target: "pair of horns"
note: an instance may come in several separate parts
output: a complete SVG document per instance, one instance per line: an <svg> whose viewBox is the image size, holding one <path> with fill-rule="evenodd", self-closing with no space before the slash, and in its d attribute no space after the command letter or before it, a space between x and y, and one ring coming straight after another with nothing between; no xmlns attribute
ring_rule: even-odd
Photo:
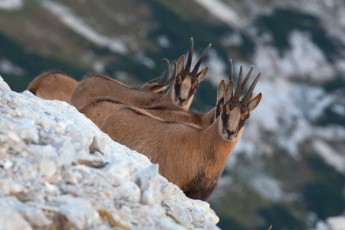
<svg viewBox="0 0 345 230"><path fill-rule="evenodd" d="M253 95L253 91L257 83L261 76L261 72L259 73L258 74L250 86L242 100L240 100L240 98L247 83L252 73L254 66L252 65L246 76L244 80L243 79L243 67L241 64L240 68L238 82L236 87L235 92L233 92L234 78L233 63L231 58L229 61L229 82L225 90L225 85L224 80L221 81L219 85L218 90L223 90L224 92L224 102L226 102L231 100L231 103L236 103L236 104L240 102L245 105L248 104L251 99ZM216 100L220 100L221 98L220 97Z"/></svg>
<svg viewBox="0 0 345 230"><path fill-rule="evenodd" d="M203 52L199 58L192 71L191 70L192 59L194 50L194 39L192 38L190 38L190 46L188 54L187 62L183 72L185 75L190 74L193 76L197 75L201 64L205 59L208 52L211 46L211 44L210 42L206 48L205 48Z"/></svg>

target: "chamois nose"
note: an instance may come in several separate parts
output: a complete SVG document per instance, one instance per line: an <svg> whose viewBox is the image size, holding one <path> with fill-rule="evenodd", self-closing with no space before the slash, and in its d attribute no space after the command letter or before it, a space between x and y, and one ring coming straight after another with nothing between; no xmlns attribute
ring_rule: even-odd
<svg viewBox="0 0 345 230"><path fill-rule="evenodd" d="M185 105L187 102L187 100L180 97L178 97L179 104L181 105Z"/></svg>
<svg viewBox="0 0 345 230"><path fill-rule="evenodd" d="M235 137L236 132L234 131L228 130L230 129L225 129L224 132L225 135L226 133L226 138L230 140L233 140Z"/></svg>

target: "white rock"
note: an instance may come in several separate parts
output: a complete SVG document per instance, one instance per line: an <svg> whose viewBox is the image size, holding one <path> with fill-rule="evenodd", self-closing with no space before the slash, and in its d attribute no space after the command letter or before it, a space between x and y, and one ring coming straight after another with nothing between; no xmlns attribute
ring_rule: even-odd
<svg viewBox="0 0 345 230"><path fill-rule="evenodd" d="M328 225L330 230L345 230L345 216L339 216L337 217L333 217L327 218L327 220L326 221Z"/></svg>
<svg viewBox="0 0 345 230"><path fill-rule="evenodd" d="M7 83L3 80L1 76L0 77L0 91L10 91L11 90Z"/></svg>
<svg viewBox="0 0 345 230"><path fill-rule="evenodd" d="M19 193L24 191L25 190L24 186L23 186L17 182L10 178L1 178L0 181L0 194L5 195L7 195Z"/></svg>
<svg viewBox="0 0 345 230"><path fill-rule="evenodd" d="M17 210L21 213L24 218L35 228L40 228L38 227L44 228L42 227L47 227L52 224L52 221L50 221L41 209L20 203L16 205Z"/></svg>
<svg viewBox="0 0 345 230"><path fill-rule="evenodd" d="M2 200L0 200L0 211L1 209L0 216L0 225L2 230L30 230L32 229L28 222L13 208L5 202Z"/></svg>
<svg viewBox="0 0 345 230"><path fill-rule="evenodd" d="M59 202L63 204L59 207L60 212L64 214L70 221L73 225L74 225L79 229L84 229L94 227L100 223L100 217L98 213L91 204L91 203L86 200L69 196L62 196L55 202Z"/></svg>
<svg viewBox="0 0 345 230"><path fill-rule="evenodd" d="M142 195L141 199L141 203L151 205L157 202L156 200L161 201L161 187L163 186L161 182L161 176L159 176L158 171L158 165L155 164L140 172L139 173L138 177L137 182L140 187L142 191Z"/></svg>
<svg viewBox="0 0 345 230"><path fill-rule="evenodd" d="M206 202L198 202L188 199L178 187L159 175L157 165L152 165L147 157L113 141L89 120L70 105L64 102L44 100L36 97L27 91L20 94L10 91L7 85L0 79L0 100L0 199L7 199L12 208L9 212L16 212L7 220L3 218L2 208L0 209L1 223L9 223L11 229L15 229L18 223L23 229L30 229L30 225L34 228L48 228L55 223L53 219L57 216L67 217L65 225L79 229L109 229L110 227L136 229L193 229L197 228L210 229L216 229L218 218Z"/></svg>
<svg viewBox="0 0 345 230"><path fill-rule="evenodd" d="M43 158L40 163L39 166L39 168L41 176L49 178L53 176L56 172L57 170L55 162L49 159L45 159Z"/></svg>
<svg viewBox="0 0 345 230"><path fill-rule="evenodd" d="M114 191L113 199L116 201L122 200L123 201L128 201L132 202L139 203L141 198L141 191L137 184L131 181L125 180L123 180L119 186L113 189Z"/></svg>

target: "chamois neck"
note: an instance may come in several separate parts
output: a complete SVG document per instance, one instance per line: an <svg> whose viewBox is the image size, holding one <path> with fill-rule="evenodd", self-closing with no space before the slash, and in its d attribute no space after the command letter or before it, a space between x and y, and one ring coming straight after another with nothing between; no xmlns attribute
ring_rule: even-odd
<svg viewBox="0 0 345 230"><path fill-rule="evenodd" d="M207 112L203 114L201 118L202 122L205 126L207 125L211 125L216 119L215 117L216 107L214 107Z"/></svg>
<svg viewBox="0 0 345 230"><path fill-rule="evenodd" d="M162 98L163 98L162 104L163 103L171 104L173 96L174 96L174 87L172 87L174 86L170 87L168 91L164 94Z"/></svg>
<svg viewBox="0 0 345 230"><path fill-rule="evenodd" d="M207 142L211 143L207 152L210 155L206 158L211 160L207 164L211 167L208 167L209 171L208 173L212 173L214 176L215 171L219 171L220 174L226 162L229 157L233 151L240 138L243 130L243 126L238 134L237 138L233 140L228 140L224 138L221 133L222 131L222 122L219 116L211 125L208 129L206 129L205 135L202 136L203 142Z"/></svg>

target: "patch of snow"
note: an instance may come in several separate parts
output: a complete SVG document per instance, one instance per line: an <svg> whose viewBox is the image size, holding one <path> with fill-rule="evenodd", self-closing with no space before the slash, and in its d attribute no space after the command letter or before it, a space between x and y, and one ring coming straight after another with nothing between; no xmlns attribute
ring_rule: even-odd
<svg viewBox="0 0 345 230"><path fill-rule="evenodd" d="M282 58L278 53L277 49L267 45L258 44L253 58L255 64L264 72L266 76L274 78L278 77L287 78L298 76L302 77L306 80L311 80L319 82L324 82L330 80L335 75L334 67L326 60L324 55L318 46L313 43L308 33L297 31L293 31L289 37L290 49L284 52Z"/></svg>
<svg viewBox="0 0 345 230"><path fill-rule="evenodd" d="M261 196L262 197L268 200L274 201L277 202L283 200L284 196L284 194L282 190L282 186L279 181L276 180L267 176L262 175L260 176L254 177L254 179L250 182L250 186L252 186L254 190L258 192Z"/></svg>
<svg viewBox="0 0 345 230"><path fill-rule="evenodd" d="M242 43L242 38L240 34L236 32L234 33L232 33L225 36L221 39L221 43L225 46L227 47L240 46Z"/></svg>
<svg viewBox="0 0 345 230"><path fill-rule="evenodd" d="M224 73L228 71L229 67L224 64L225 62L222 60L221 60L219 56L215 50L211 49L208 53L208 57L206 62L206 66L210 67L209 68L207 75L208 76L204 79L210 81L211 83L217 87L220 81L226 78L227 79L229 78L225 76L224 77ZM226 83L228 82L227 80Z"/></svg>
<svg viewBox="0 0 345 230"><path fill-rule="evenodd" d="M95 72L100 73L104 72L105 68L105 63L101 61L96 61L94 62L92 67Z"/></svg>
<svg viewBox="0 0 345 230"><path fill-rule="evenodd" d="M15 65L10 61L6 59L1 59L0 62L0 70L3 72L8 74L21 75L25 73L25 71L21 68Z"/></svg>
<svg viewBox="0 0 345 230"><path fill-rule="evenodd" d="M344 174L345 172L345 156L344 156L337 152L329 145L325 142L320 140L317 140L313 142L313 144L314 150L323 158L325 162L334 168L339 172Z"/></svg>
<svg viewBox="0 0 345 230"><path fill-rule="evenodd" d="M345 228L345 216L340 216L336 217L331 217L327 218L327 220L326 221L329 227L329 230L344 230Z"/></svg>
<svg viewBox="0 0 345 230"><path fill-rule="evenodd" d="M138 56L137 60L147 67L151 69L153 69L154 68L156 64L155 64L154 60L153 60L150 58L146 56L142 55L138 55Z"/></svg>
<svg viewBox="0 0 345 230"><path fill-rule="evenodd" d="M167 36L163 35L160 35L157 40L158 40L158 44L162 47L167 48L170 46L170 42Z"/></svg>
<svg viewBox="0 0 345 230"><path fill-rule="evenodd" d="M333 141L343 143L343 140L345 140L345 130L343 127L334 125L333 126L321 127L314 127L313 130L313 136L326 141Z"/></svg>
<svg viewBox="0 0 345 230"><path fill-rule="evenodd" d="M195 0L195 3L196 2L206 9L212 15L221 21L231 26L236 28L240 28L244 26L244 19L240 17L237 13L226 4L219 0Z"/></svg>
<svg viewBox="0 0 345 230"><path fill-rule="evenodd" d="M320 220L320 221L317 222L315 228L312 230L330 230L328 226L325 222Z"/></svg>
<svg viewBox="0 0 345 230"><path fill-rule="evenodd" d="M112 51L117 53L124 54L128 52L127 48L121 39L117 39L108 37L104 35L100 34L91 27L87 25L84 21L73 14L70 9L63 5L54 1L42 1L43 6L44 6L51 12L55 15L66 25L72 29L72 30L86 38L88 40L97 45L107 47Z"/></svg>
<svg viewBox="0 0 345 230"><path fill-rule="evenodd" d="M263 97L259 105L252 113L250 120L247 122L246 127L241 139L235 149L235 154L243 152L249 155L255 155L259 152L264 152L270 154L274 154L274 149L278 146L288 152L295 157L299 158L299 144L306 140L310 139L314 133L315 127L312 122L322 115L325 109L332 104L335 99L334 95L326 94L321 88L309 86L303 84L293 83L283 78L278 78L273 80L266 79L262 77L256 88L258 91L263 92ZM267 135L271 135L273 143L269 142L265 139ZM327 128L318 127L318 129L326 130ZM234 156L233 162L236 158ZM263 133L267 133L265 136Z"/></svg>
<svg viewBox="0 0 345 230"><path fill-rule="evenodd" d="M22 8L24 4L23 0L0 0L0 9L5 10L17 10Z"/></svg>
<svg viewBox="0 0 345 230"><path fill-rule="evenodd" d="M345 118L345 105L340 104L336 104L332 106L332 110L336 113L341 116L344 116Z"/></svg>

